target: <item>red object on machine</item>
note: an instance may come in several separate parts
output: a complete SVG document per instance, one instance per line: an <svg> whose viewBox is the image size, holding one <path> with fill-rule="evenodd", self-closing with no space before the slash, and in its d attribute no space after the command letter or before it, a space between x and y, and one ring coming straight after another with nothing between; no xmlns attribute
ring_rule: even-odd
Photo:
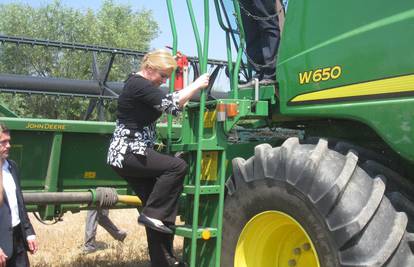
<svg viewBox="0 0 414 267"><path fill-rule="evenodd" d="M177 52L176 59L178 67L177 68L175 77L174 90L178 91L184 88L186 85L185 83L187 79L188 67L188 59L186 56L179 52Z"/></svg>

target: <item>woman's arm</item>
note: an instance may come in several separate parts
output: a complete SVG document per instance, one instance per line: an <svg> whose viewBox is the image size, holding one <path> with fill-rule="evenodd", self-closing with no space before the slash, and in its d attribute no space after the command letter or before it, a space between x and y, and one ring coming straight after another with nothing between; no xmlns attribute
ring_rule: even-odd
<svg viewBox="0 0 414 267"><path fill-rule="evenodd" d="M209 74L205 73L198 78L191 84L185 88L179 91L174 92L166 95L162 99L158 98L159 103L153 105L157 110L177 116L181 110L191 98L191 97L201 89L207 87L209 82ZM146 90L153 95L155 95L155 90ZM151 99L148 96L147 99ZM155 96L153 99L157 99ZM157 90L160 92L162 91ZM151 101L146 101L149 102Z"/></svg>
<svg viewBox="0 0 414 267"><path fill-rule="evenodd" d="M192 83L188 86L178 92L179 99L178 102L180 108L184 107L194 94L198 92L199 90L207 87L209 82L210 75L207 73L205 73L198 78Z"/></svg>

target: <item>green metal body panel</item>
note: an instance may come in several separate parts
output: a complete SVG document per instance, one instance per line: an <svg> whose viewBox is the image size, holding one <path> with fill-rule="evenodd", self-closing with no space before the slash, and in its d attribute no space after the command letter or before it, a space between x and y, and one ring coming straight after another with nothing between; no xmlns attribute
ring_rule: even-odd
<svg viewBox="0 0 414 267"><path fill-rule="evenodd" d="M114 127L114 123L77 121L10 118L1 118L1 121L7 125L11 131L12 143L10 158L16 161L19 167L22 187L25 192L55 192L87 190L100 186L113 187L119 189L119 193L127 193L127 185L106 163L106 152ZM61 214L66 210L76 211L83 208L79 205L48 205L44 206L29 206L30 211L39 211L43 219L51 219Z"/></svg>
<svg viewBox="0 0 414 267"><path fill-rule="evenodd" d="M123 194L131 193L126 182L117 175L106 163L106 155L109 143L115 124L107 122L99 122L14 118L2 117L0 120L8 126L11 132L12 144L10 158L16 161L19 167L22 187L25 192L53 192L76 191L87 191L92 188L101 187L112 187L117 189L118 193ZM57 205L37 206L31 205L28 210L39 211L44 219L50 219L68 210L74 211L86 208L79 205ZM166 124L160 124L157 129L161 139L166 139L167 131ZM171 130L173 139L177 139L180 134L180 128L177 124Z"/></svg>
<svg viewBox="0 0 414 267"><path fill-rule="evenodd" d="M217 221L221 218L222 202L217 200L220 179L206 180L202 170L204 164L200 157L217 152L216 166L225 177L231 175L232 169L229 163L234 157L250 157L254 152L254 146L264 142L279 145L282 139L274 140L229 143L230 132L238 125L261 128L271 125L292 126L304 129L315 121L319 126L309 128L313 134L331 137L344 136L347 141L356 141L355 134L341 134L350 129L362 129L348 126L361 123L371 130L362 136L371 141L373 146L384 147L380 137L401 157L414 162L413 128L414 124L414 76L412 40L414 40L414 2L406 0L391 4L386 1L338 1L320 0L316 1L294 0L289 1L289 9L279 52L277 67L278 91L272 86L261 88L257 95L253 90L238 90L238 77L243 50L245 45L238 1L233 0L236 21L240 28L240 41L235 63L230 48L230 31L225 26L218 10L219 23L226 32L228 50L230 85L229 99L206 102L202 96L199 103L190 104L184 113L181 139L170 147L172 151L187 151L187 161L189 165L189 174L186 179L181 214L185 223L192 226L177 229L176 234L184 236L184 259L192 266L219 266L219 255L215 253L220 246L221 226ZM238 114L223 121L206 122L208 113L214 112L217 104L237 104ZM191 1L187 0L193 25L199 57L204 58L207 52L206 44L203 49L192 13ZM200 234L207 227L212 227L212 235L218 240L200 240ZM334 120L340 124L331 133L329 120ZM219 2L215 1L216 9L219 9Z"/></svg>
<svg viewBox="0 0 414 267"><path fill-rule="evenodd" d="M23 190L44 190L46 185L53 188L52 192L57 191L82 189L99 186L116 186L125 187L126 183L118 177L114 171L106 163L106 155L109 143L115 124L107 122L94 122L36 119L7 118L3 117L0 120L10 128L12 137L12 147L10 156L20 167ZM166 124L160 124L157 129L161 139L166 139ZM59 181L54 185L47 185L48 181L45 177L56 177ZM180 127L174 125L172 132L175 139L180 135ZM56 152L52 150L54 140L59 132L61 136L56 146ZM56 155L53 164L49 165L53 153L62 153ZM55 165L60 166L55 169Z"/></svg>
<svg viewBox="0 0 414 267"><path fill-rule="evenodd" d="M51 192L100 186L105 184L109 185L120 178L106 164L106 151L108 147L110 137L114 128L114 123L52 120L7 118L0 119L10 128L12 137L12 148L10 157L16 161L20 167L23 188L31 190L43 190L46 185ZM60 180L53 185L48 179L56 179ZM120 179L120 185L126 185ZM51 158L53 154L57 158Z"/></svg>
<svg viewBox="0 0 414 267"><path fill-rule="evenodd" d="M349 119L362 122L373 129L398 153L410 161L414 161L414 85L413 81L414 67L414 53L412 42L414 38L414 2L409 0L391 2L383 0L353 1L337 1L321 0L317 1L291 0L289 5L279 52L277 75L280 87L280 114L298 117L306 116ZM320 70L316 77L310 76L310 71L314 72ZM309 82L304 82L304 74L309 74ZM333 76L328 73L336 66L336 70ZM313 92L322 92L322 94L308 95ZM320 75L326 69L323 80ZM324 95L323 90L332 89Z"/></svg>

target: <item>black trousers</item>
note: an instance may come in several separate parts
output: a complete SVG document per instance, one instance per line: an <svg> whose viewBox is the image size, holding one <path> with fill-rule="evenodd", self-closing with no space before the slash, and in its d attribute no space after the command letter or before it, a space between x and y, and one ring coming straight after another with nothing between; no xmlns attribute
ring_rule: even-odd
<svg viewBox="0 0 414 267"><path fill-rule="evenodd" d="M25 267L30 266L26 248L24 241L24 237L22 233L21 227L22 226L18 225L17 226L13 228L13 253L12 257L8 259L6 263L6 267Z"/></svg>
<svg viewBox="0 0 414 267"><path fill-rule="evenodd" d="M276 4L275 0L240 0L240 4L242 5L241 12L246 41L246 49L248 55L254 63L262 66L253 67L260 76L259 79L275 79L276 63L275 59L277 54L280 40L280 32L278 16L275 16L276 12ZM256 19L249 15L247 12L254 16L264 18L274 16L270 19Z"/></svg>
<svg viewBox="0 0 414 267"><path fill-rule="evenodd" d="M157 152L152 149L147 149L147 156L136 155L129 153L125 156L123 168L113 168L117 173L125 179L141 200L143 204L142 214L162 221L167 225L171 225L175 223L178 205L178 200L183 188L183 180L187 170L187 165L184 160ZM147 240L150 258L153 267L167 267L176 261L173 252L173 235L159 232L146 227Z"/></svg>

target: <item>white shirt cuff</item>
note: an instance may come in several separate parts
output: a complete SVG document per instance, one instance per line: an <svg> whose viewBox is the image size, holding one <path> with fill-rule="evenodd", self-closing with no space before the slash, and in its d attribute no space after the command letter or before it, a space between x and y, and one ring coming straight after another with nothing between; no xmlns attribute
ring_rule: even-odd
<svg viewBox="0 0 414 267"><path fill-rule="evenodd" d="M35 240L36 238L36 236L34 235L30 235L28 236L27 237L27 241Z"/></svg>

